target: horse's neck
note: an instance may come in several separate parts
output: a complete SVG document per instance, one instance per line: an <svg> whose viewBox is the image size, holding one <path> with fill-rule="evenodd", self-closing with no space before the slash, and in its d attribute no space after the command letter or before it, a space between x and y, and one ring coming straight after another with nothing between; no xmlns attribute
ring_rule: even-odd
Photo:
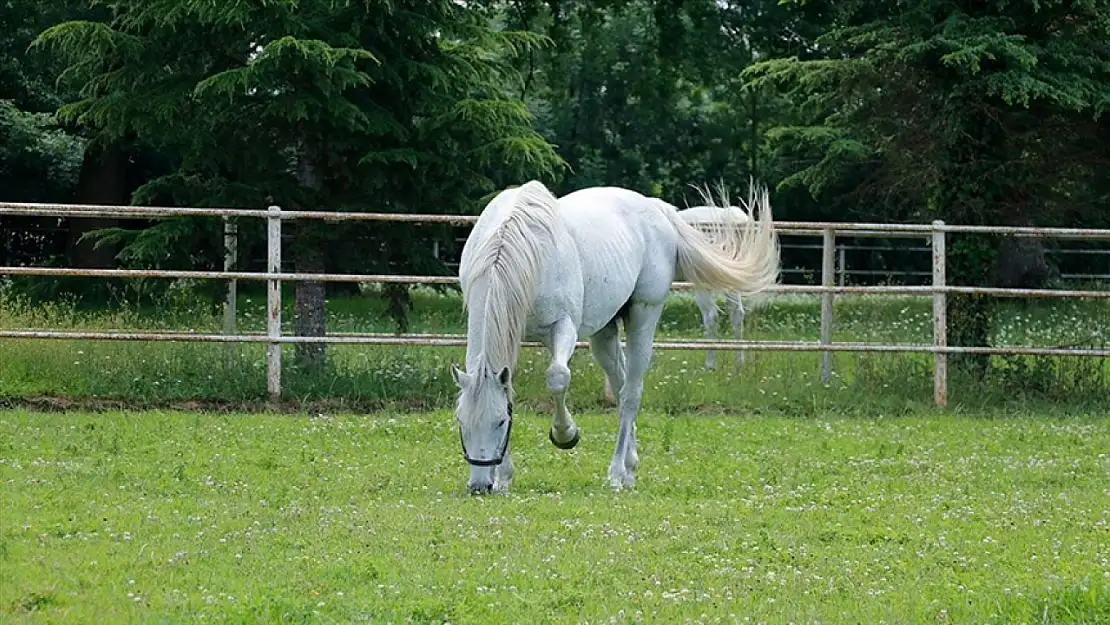
<svg viewBox="0 0 1110 625"><path fill-rule="evenodd" d="M498 371L505 366L512 366L507 362L496 362L497 358L490 358L490 349L486 339L488 332L496 332L497 328L491 328L485 319L484 306L489 290L488 280L485 276L477 278L472 284L468 297L475 307L467 312L467 322L466 368L467 372L476 372L483 364L493 370Z"/></svg>
<svg viewBox="0 0 1110 625"><path fill-rule="evenodd" d="M499 205L483 213L465 246L474 250L464 256L459 276L467 290L467 368L485 366L498 371L505 367L514 368L524 324L547 264L565 229L557 214L552 214L550 200L541 205L516 207ZM545 211L537 213L512 213L513 210L526 211L532 210Z"/></svg>

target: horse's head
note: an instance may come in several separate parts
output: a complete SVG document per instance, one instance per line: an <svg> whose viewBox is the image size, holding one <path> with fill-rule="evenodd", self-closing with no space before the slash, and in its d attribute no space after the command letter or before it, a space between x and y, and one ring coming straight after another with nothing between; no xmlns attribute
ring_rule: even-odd
<svg viewBox="0 0 1110 625"><path fill-rule="evenodd" d="M467 373L452 365L452 375L460 390L455 416L459 426L463 454L470 467L469 491L473 494L487 494L493 487L495 470L504 460L508 452L512 422L512 396L510 368L506 367L497 373L481 366L476 373Z"/></svg>

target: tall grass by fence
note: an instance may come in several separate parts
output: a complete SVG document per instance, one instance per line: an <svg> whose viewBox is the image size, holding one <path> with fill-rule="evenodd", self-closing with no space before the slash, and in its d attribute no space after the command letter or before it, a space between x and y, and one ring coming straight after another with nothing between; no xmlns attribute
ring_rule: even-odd
<svg viewBox="0 0 1110 625"><path fill-rule="evenodd" d="M1009 289L948 286L946 279L946 236L954 232L1101 240L1110 240L1110 231L1061 228L1023 228L919 224L778 223L781 232L822 236L821 286L780 285L773 290L779 293L818 294L821 302L819 338L815 341L784 340L704 341L690 339L662 341L657 346L663 350L742 349L753 352L820 352L819 382L826 385L833 377L833 352L910 353L931 354L934 402L941 407L948 403L948 353L978 353L999 356L1037 355L1051 357L1078 356L1105 359L1110 353L1104 345L1045 346L1002 344L972 347L949 346L947 340L946 297L952 293L974 293L1011 298L1082 298L1110 302L1109 291L1070 289ZM448 284L457 282L453 277L282 273L282 221L297 219L322 219L330 221L400 221L424 223L473 223L474 216L284 211L274 206L265 211L204 208L117 207L0 203L0 214L33 215L73 215L140 219L184 215L227 218L230 232L231 218L265 218L268 225L268 256L266 272L169 270L81 269L49 267L0 267L0 275L115 277L147 277L169 279L226 279L234 290L237 280L264 281L267 287L265 332L243 333L238 328L237 298L230 297L222 332L151 331L112 326L101 330L13 327L0 330L0 338L81 341L148 341L228 343L263 343L266 349L266 390L272 400L285 395L282 383L282 345L300 342L316 342L352 345L388 345L458 347L465 344L463 336L432 333L391 334L384 332L332 333L325 337L290 336L282 327L282 284L300 280L371 283ZM933 260L931 286L836 286L836 239L838 232L857 237L929 236ZM834 298L838 295L928 295L932 301L932 331L929 339L910 342L882 342L834 341Z"/></svg>

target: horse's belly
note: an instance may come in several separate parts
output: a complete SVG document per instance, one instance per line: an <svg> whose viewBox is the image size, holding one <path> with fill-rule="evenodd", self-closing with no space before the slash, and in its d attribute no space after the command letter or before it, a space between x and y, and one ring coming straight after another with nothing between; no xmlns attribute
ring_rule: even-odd
<svg viewBox="0 0 1110 625"><path fill-rule="evenodd" d="M644 241L633 233L627 233L615 228L606 230L596 230L585 240L577 239L581 259L583 292L582 313L579 325L579 335L583 337L591 336L611 322L634 296L641 274L645 249ZM609 232L608 236L596 236L603 232Z"/></svg>

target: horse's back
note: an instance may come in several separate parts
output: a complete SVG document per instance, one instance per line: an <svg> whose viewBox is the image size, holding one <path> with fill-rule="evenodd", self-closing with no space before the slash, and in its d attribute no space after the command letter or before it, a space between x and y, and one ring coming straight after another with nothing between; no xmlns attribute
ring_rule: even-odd
<svg viewBox="0 0 1110 625"><path fill-rule="evenodd" d="M577 247L581 263L584 293L583 331L592 332L604 326L627 302L638 299L660 303L669 291L673 279L678 237L663 210L674 210L660 201L623 188L609 187L594 187L575 191L560 198L560 215Z"/></svg>
<svg viewBox="0 0 1110 625"><path fill-rule="evenodd" d="M717 224L721 222L723 217L741 222L749 221L749 217L747 213L737 207L732 206L724 207L706 206L697 206L677 211L683 220L692 225L700 225Z"/></svg>

